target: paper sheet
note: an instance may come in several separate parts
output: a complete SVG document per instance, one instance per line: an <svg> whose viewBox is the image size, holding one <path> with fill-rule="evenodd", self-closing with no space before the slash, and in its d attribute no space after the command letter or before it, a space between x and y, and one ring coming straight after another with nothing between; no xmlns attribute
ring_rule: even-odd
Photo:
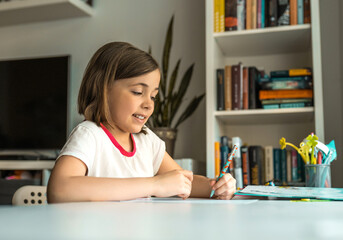
<svg viewBox="0 0 343 240"><path fill-rule="evenodd" d="M140 202L145 203L149 202L154 203L173 203L186 204L190 203L207 204L248 204L253 203L259 201L255 199L249 200L218 200L214 199L194 198L189 198L185 200L181 198L176 197L164 198L150 197L148 198L140 198L132 200L124 201L120 201L123 202Z"/></svg>

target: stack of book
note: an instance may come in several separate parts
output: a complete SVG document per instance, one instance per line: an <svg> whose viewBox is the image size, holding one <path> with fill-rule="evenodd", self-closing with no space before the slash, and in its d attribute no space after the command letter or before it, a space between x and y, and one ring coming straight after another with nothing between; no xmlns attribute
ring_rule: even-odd
<svg viewBox="0 0 343 240"><path fill-rule="evenodd" d="M259 82L260 76L265 74L253 66L247 67L240 63L236 65L228 65L223 69L217 69L217 110L233 110L252 109L261 108L259 97Z"/></svg>
<svg viewBox="0 0 343 240"><path fill-rule="evenodd" d="M244 145L239 147L240 157L231 162L228 173L229 172L235 177L239 188L249 185L263 185L272 180L276 185L283 186L300 186L304 185L305 179L305 174L304 163L301 157L294 149L288 150L283 150L269 146L261 147L263 146L248 146ZM242 168L242 174L236 174L236 168ZM217 165L224 161L221 159L215 162ZM224 156L227 154L222 154L218 153L217 156ZM220 168L219 164L216 169Z"/></svg>
<svg viewBox="0 0 343 240"><path fill-rule="evenodd" d="M214 0L214 32L234 31L235 30L253 29L278 26L283 25L294 25L307 23L311 22L310 0Z"/></svg>
<svg viewBox="0 0 343 240"><path fill-rule="evenodd" d="M271 71L270 77L265 77L260 79L260 85L259 98L261 102L263 109L291 108L295 108L313 106L313 89L312 74L310 69L303 68L305 69L293 69L281 71Z"/></svg>

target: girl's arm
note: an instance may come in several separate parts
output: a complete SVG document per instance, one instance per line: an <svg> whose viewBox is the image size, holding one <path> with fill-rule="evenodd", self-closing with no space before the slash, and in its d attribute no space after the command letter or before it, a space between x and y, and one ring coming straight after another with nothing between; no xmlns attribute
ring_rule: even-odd
<svg viewBox="0 0 343 240"><path fill-rule="evenodd" d="M219 199L232 199L233 195L236 190L236 180L229 174L225 174L216 184L215 179L210 179L204 176L198 175L193 175L192 188L190 197L203 198L209 198L213 187L215 190L215 195ZM158 174L162 174L175 169L182 169L169 155L167 152L165 155L159 170Z"/></svg>
<svg viewBox="0 0 343 240"><path fill-rule="evenodd" d="M182 195L186 196L190 194L191 189L190 172L183 170L177 170L173 171L153 177L141 178L110 178L90 177L86 176L87 168L83 162L77 158L70 156L62 156L56 163L49 180L47 192L48 203L64 202L87 201L127 200L142 197L152 196L165 197L176 195Z"/></svg>

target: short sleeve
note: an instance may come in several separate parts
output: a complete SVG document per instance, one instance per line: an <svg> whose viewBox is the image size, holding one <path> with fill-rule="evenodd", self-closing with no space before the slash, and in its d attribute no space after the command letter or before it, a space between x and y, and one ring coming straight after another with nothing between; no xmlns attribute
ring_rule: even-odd
<svg viewBox="0 0 343 240"><path fill-rule="evenodd" d="M148 128L146 128L147 132L148 135L152 143L153 161L153 167L154 174L155 176L159 169L166 151L165 142L158 137L155 133Z"/></svg>
<svg viewBox="0 0 343 240"><path fill-rule="evenodd" d="M61 157L62 156L67 155L75 157L79 159L85 163L87 167L89 172L94 160L96 151L96 142L95 137L91 130L86 127L82 126L77 126L72 132L69 137L66 143L62 149L57 159Z"/></svg>

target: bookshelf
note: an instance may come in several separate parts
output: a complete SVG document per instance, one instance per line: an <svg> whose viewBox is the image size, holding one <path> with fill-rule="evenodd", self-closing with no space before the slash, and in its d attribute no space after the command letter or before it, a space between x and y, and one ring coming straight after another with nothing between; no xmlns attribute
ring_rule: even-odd
<svg viewBox="0 0 343 240"><path fill-rule="evenodd" d="M213 25L213 0L206 0L206 109L206 151L207 177L214 177L215 168L214 159L214 141L220 141L221 136L225 135L229 137L240 136L243 142L249 145L255 145L279 147L279 138L284 137L291 142L298 143L313 130L320 139L324 140L322 77L319 9L319 0L311 0L311 14L312 24L272 27L259 29L214 33ZM216 69L235 64L241 61L244 66L254 66L268 73L272 70L280 70L294 68L311 67L313 71L314 99L314 107L291 109L277 109L267 110L261 109L226 111L217 111L216 80Z"/></svg>
<svg viewBox="0 0 343 240"><path fill-rule="evenodd" d="M16 1L0 2L0 27L5 26L18 24L25 23L46 21L77 17L94 16L94 9L83 1L79 0L29 0L31 1L25 0L27 1Z"/></svg>

